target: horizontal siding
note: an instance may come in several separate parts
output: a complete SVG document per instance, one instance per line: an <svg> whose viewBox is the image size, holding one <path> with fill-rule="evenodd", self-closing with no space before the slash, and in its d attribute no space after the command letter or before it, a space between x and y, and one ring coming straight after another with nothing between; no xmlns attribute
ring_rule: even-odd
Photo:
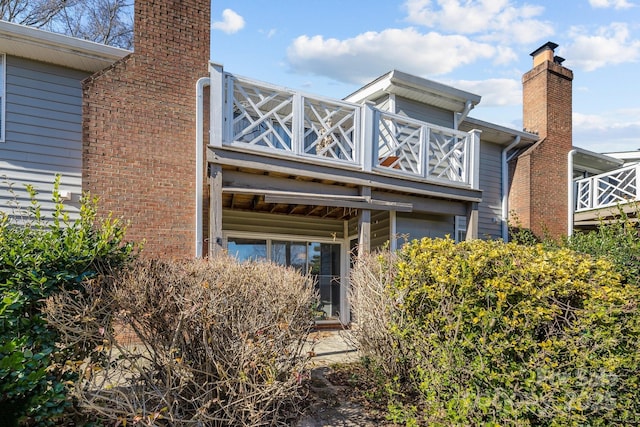
<svg viewBox="0 0 640 427"><path fill-rule="evenodd" d="M396 97L396 113L401 114L414 119L441 126L452 128L453 126L453 112L434 107L401 97Z"/></svg>
<svg viewBox="0 0 640 427"><path fill-rule="evenodd" d="M502 213L501 186L501 147L496 144L481 142L480 149L480 187L483 191L482 196L482 201L479 205L478 238L501 239L501 217Z"/></svg>
<svg viewBox="0 0 640 427"><path fill-rule="evenodd" d="M38 199L41 203L43 214L49 216L54 207L50 200L55 173L62 175L60 190L72 192L73 198L67 205L72 218L78 217L79 208L78 201L81 194L82 142L82 94L81 81L87 77L87 73L16 57L6 56L6 142L0 144L0 176L12 183L16 198L7 192L7 182L3 183L0 195L0 209L10 212L12 204L17 200L21 205L30 201L24 187L27 183L39 191Z"/></svg>
<svg viewBox="0 0 640 427"><path fill-rule="evenodd" d="M371 249L376 249L381 248L390 240L390 215L388 211L372 211L371 226L371 244L370 242Z"/></svg>
<svg viewBox="0 0 640 427"><path fill-rule="evenodd" d="M455 229L454 216L419 214L410 214L398 212L396 218L396 229L399 248L405 241L411 241L415 239L420 239L425 237L430 238L442 238L448 235L453 239Z"/></svg>
<svg viewBox="0 0 640 427"><path fill-rule="evenodd" d="M266 214L254 212L225 210L224 209L222 217L222 225L223 231L228 232L236 231L245 232L275 234L298 236L342 239L344 232L344 222L341 220L335 220L289 215Z"/></svg>

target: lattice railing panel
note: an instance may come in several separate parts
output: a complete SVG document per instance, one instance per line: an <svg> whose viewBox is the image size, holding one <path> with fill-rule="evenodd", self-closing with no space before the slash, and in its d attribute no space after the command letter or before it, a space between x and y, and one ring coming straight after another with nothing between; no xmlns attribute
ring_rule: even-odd
<svg viewBox="0 0 640 427"><path fill-rule="evenodd" d="M308 97L304 97L304 133L303 137L304 143L304 154L309 155L316 155L324 157L352 162L356 161L359 117L359 108L350 104L321 100Z"/></svg>
<svg viewBox="0 0 640 427"><path fill-rule="evenodd" d="M374 170L389 174L398 174L425 179L474 185L470 171L473 166L471 145L479 143L474 133L467 133L438 126L404 116L381 111L370 105L359 105L338 100L307 95L287 89L224 73L220 98L224 105L219 134L213 136L219 144L245 149L253 149L275 153L283 156L313 158L338 165L358 166L368 172Z"/></svg>
<svg viewBox="0 0 640 427"><path fill-rule="evenodd" d="M580 210L591 209L592 201L592 191L591 189L593 180L586 179L588 180L581 180L576 183L576 210Z"/></svg>
<svg viewBox="0 0 640 427"><path fill-rule="evenodd" d="M422 175L423 141L422 135L423 129L422 125L412 121L406 120L399 116L383 113L381 112L378 127L378 153L377 166L384 167L414 174Z"/></svg>
<svg viewBox="0 0 640 427"><path fill-rule="evenodd" d="M576 181L576 211L602 208L631 202L640 200L638 176L638 165L633 165L609 172L580 180Z"/></svg>
<svg viewBox="0 0 640 427"><path fill-rule="evenodd" d="M282 151L293 151L293 104L294 94L265 86L260 86L238 79L233 79L233 94L232 109L233 113L232 130L232 142L244 144L251 146Z"/></svg>
<svg viewBox="0 0 640 427"><path fill-rule="evenodd" d="M445 131L441 129L431 129L429 135L428 153L429 159L427 176L440 179L445 179L456 182L467 182L468 178L467 170L468 166L469 138L467 134L463 134Z"/></svg>

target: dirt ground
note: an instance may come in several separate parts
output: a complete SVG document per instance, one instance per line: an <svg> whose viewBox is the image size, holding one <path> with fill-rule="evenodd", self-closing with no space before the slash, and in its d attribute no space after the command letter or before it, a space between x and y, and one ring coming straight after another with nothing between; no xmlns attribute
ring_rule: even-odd
<svg viewBox="0 0 640 427"><path fill-rule="evenodd" d="M304 415L295 426L300 427L326 427L349 426L367 427L384 426L394 426L385 420L384 415L379 408L371 407L362 397L362 392L354 388L354 385L348 383L348 379L344 378L344 369L337 372L330 366L322 366L312 369L311 374L309 396L309 405Z"/></svg>

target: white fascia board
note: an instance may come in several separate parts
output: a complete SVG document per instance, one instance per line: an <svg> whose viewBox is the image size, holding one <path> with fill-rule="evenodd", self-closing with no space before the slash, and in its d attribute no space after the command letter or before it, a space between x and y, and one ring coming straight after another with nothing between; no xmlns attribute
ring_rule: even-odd
<svg viewBox="0 0 640 427"><path fill-rule="evenodd" d="M96 72L105 68L120 59L131 53L131 51L51 32L9 22L0 21L0 49L6 54L54 64L83 71Z"/></svg>

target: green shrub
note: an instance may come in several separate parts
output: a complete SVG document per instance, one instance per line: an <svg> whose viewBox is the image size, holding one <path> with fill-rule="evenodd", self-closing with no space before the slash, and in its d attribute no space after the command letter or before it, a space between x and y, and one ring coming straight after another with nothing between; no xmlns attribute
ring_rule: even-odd
<svg viewBox="0 0 640 427"><path fill-rule="evenodd" d="M108 364L102 357L85 359L86 364L74 364L83 374L75 388L74 395L85 412L110 425L176 425L247 426L284 425L293 416L304 397L302 384L309 356L305 346L313 322L312 303L316 298L310 279L293 269L266 263L241 263L227 255L211 259L176 262L144 261L110 279L111 283L87 283L89 297L81 301L69 293L50 299L47 310L51 323L62 332L65 344L101 338L105 341L100 347L110 355ZM77 319L84 313L92 313L87 322L79 328ZM117 328L110 328L111 320L115 321Z"/></svg>
<svg viewBox="0 0 640 427"><path fill-rule="evenodd" d="M602 222L597 229L584 232L576 232L571 238L566 240L566 246L576 251L589 254L595 257L603 257L611 261L615 270L621 274L624 282L640 286L640 239L638 225L633 221L620 209L620 217L609 223Z"/></svg>
<svg viewBox="0 0 640 427"><path fill-rule="evenodd" d="M20 419L23 423L41 425L54 424L69 406L66 383L76 377L63 367L70 352L90 352L91 345L81 348L64 348L57 345L58 333L50 328L42 311L46 299L62 291L83 291L82 280L93 277L103 268L114 268L126 262L132 254L133 245L124 243L124 228L120 222L110 218L98 222L96 215L96 200L88 199L82 200L79 220L70 221L58 192L60 177L55 180L53 195L55 210L52 218L44 218L33 187L27 187L32 201L25 211L14 217L0 211L0 407L1 415L9 424Z"/></svg>
<svg viewBox="0 0 640 427"><path fill-rule="evenodd" d="M382 256L375 265L361 265L355 268L374 272L368 276L382 278L376 291L386 296L386 331L392 338L379 341L383 347L365 354L383 369L387 369L390 412L396 421L402 420L409 425L582 425L627 425L640 423L640 402L637 398L640 375L640 336L639 288L622 283L610 262L577 253L567 248L546 248L541 245L527 246L491 241L475 241L456 244L450 239L425 240L408 243L396 256ZM380 263L393 275L380 274ZM406 402L406 396L414 396L414 401ZM352 279L352 286L359 288L360 284ZM369 326L363 322L359 327L365 329ZM381 336L370 331L367 336Z"/></svg>

